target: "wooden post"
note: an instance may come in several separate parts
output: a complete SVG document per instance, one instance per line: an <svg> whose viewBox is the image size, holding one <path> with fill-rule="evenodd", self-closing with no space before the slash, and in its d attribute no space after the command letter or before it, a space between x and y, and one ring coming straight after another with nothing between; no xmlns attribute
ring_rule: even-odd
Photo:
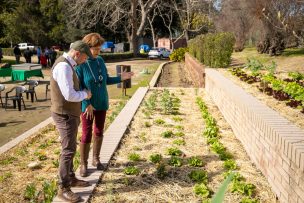
<svg viewBox="0 0 304 203"><path fill-rule="evenodd" d="M131 88L131 79L129 79L122 82L122 84L120 83L117 84L117 88L121 88L122 90L122 96L126 96L127 95L126 92L127 88ZM122 72L127 71L125 72L130 72L131 70L131 66L125 65L117 65L116 68L117 76L119 76Z"/></svg>

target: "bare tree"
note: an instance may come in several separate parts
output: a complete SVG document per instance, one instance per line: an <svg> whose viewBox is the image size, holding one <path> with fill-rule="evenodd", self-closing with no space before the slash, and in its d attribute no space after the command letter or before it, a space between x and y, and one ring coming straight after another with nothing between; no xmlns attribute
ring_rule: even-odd
<svg viewBox="0 0 304 203"><path fill-rule="evenodd" d="M161 5L157 5L158 11L159 11L159 15L162 19L165 26L168 29L169 33L169 38L171 43L172 49L174 49L174 45L173 36L172 24L174 17L174 9L170 4L170 2L165 3L164 1ZM182 34L179 38L183 36Z"/></svg>
<svg viewBox="0 0 304 203"><path fill-rule="evenodd" d="M207 31L210 26L211 22L211 13L213 9L213 4L214 0L181 0L172 0L171 3L177 14L183 31L183 34L188 42L189 38L190 40L189 33L194 33L196 34L200 32L205 29Z"/></svg>
<svg viewBox="0 0 304 203"><path fill-rule="evenodd" d="M299 44L304 45L304 1L298 0L278 0L276 1L271 1L266 4L262 11L264 19L271 25L274 29L287 34L288 35L293 35L299 42Z"/></svg>
<svg viewBox="0 0 304 203"><path fill-rule="evenodd" d="M252 18L253 14L250 12L252 4L251 2L240 0L223 0L222 5L222 9L219 15L215 17L216 26L218 30L223 31L230 32L234 33L236 39L235 50L236 51L240 51L244 50L246 39L247 41L250 34L251 28L255 22L255 18Z"/></svg>
<svg viewBox="0 0 304 203"><path fill-rule="evenodd" d="M120 27L124 27L125 30L131 43L131 48L134 54L138 54L138 39L142 34L146 25L147 17L150 12L155 6L159 0L64 0L66 3L68 11L68 16L72 25L77 26L83 26L86 28L91 28L101 21L106 26L114 31L115 31Z"/></svg>
<svg viewBox="0 0 304 203"><path fill-rule="evenodd" d="M156 43L157 37L155 31L155 27L154 29L153 23L155 19L155 18L158 14L158 10L156 6L153 10L153 12L150 12L150 15L148 15L147 20L148 20L151 32L153 41L153 47L156 47Z"/></svg>

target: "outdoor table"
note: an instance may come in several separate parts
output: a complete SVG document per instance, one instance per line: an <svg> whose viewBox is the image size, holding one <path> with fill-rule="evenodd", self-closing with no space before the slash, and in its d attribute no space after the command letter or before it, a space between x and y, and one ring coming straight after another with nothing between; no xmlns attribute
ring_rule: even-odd
<svg viewBox="0 0 304 203"><path fill-rule="evenodd" d="M0 68L0 77L10 77L12 72L12 69L10 68Z"/></svg>
<svg viewBox="0 0 304 203"><path fill-rule="evenodd" d="M44 77L44 76L41 69L38 69L34 70L13 70L11 76L12 76L11 79L13 81L23 81L28 80L26 79L34 76L45 78Z"/></svg>

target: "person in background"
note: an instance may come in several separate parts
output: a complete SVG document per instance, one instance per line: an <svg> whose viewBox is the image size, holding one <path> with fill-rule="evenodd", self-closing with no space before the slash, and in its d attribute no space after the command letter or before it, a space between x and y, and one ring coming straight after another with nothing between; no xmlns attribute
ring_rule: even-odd
<svg viewBox="0 0 304 203"><path fill-rule="evenodd" d="M1 46L0 49L0 64L2 62L3 54Z"/></svg>
<svg viewBox="0 0 304 203"><path fill-rule="evenodd" d="M26 63L31 63L32 52L28 49L30 48L27 48L24 52L23 54L26 61Z"/></svg>
<svg viewBox="0 0 304 203"><path fill-rule="evenodd" d="M40 63L44 69L45 68L47 67L47 59L44 52L43 50L40 56Z"/></svg>
<svg viewBox="0 0 304 203"><path fill-rule="evenodd" d="M90 33L83 38L83 42L89 45L93 58L88 58L86 62L76 68L76 72L80 81L81 87L92 91L92 99L82 101L82 111L81 115L82 127L82 133L80 147L81 166L80 167L80 176L84 177L88 175L87 169L88 163L88 157L90 149L90 144L93 136L93 159L92 165L96 167L98 171L104 169L100 161L100 152L103 139L103 132L105 123L106 113L109 107L109 101L107 89L107 85L116 84L124 80L129 79L134 75L132 72L123 72L119 77L109 77L104 61L100 55L99 57L101 45L106 41L97 33ZM92 131L94 127L94 134L92 137Z"/></svg>
<svg viewBox="0 0 304 203"><path fill-rule="evenodd" d="M57 53L54 48L51 48L49 56L50 56L51 66L53 66L53 64L54 64L57 57Z"/></svg>
<svg viewBox="0 0 304 203"><path fill-rule="evenodd" d="M38 64L40 64L41 48L38 46L37 48L37 52Z"/></svg>
<svg viewBox="0 0 304 203"><path fill-rule="evenodd" d="M16 63L19 64L20 62L21 51L18 44L16 44L13 51L16 59Z"/></svg>
<svg viewBox="0 0 304 203"><path fill-rule="evenodd" d="M50 50L47 46L45 49L45 56L47 60L47 65L50 66Z"/></svg>
<svg viewBox="0 0 304 203"><path fill-rule="evenodd" d="M76 41L68 52L59 57L55 62L53 66L50 80L51 90L51 109L52 117L59 132L61 143L61 150L59 166L59 181L58 198L68 202L77 202L81 201L81 197L77 194L71 191L70 187L86 187L91 186L89 182L76 178L73 167L73 160L76 152L77 144L77 136L78 126L80 122L81 106L81 101L87 99L91 99L91 92L86 89L80 90L80 83L75 71L75 67L85 62L87 58L92 56L88 45L81 41Z"/></svg>

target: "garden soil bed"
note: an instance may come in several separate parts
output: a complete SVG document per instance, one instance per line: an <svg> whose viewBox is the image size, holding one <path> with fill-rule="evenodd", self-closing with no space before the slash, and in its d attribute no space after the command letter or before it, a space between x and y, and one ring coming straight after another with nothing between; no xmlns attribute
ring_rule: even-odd
<svg viewBox="0 0 304 203"><path fill-rule="evenodd" d="M170 63L164 66L163 69L162 73L159 79L157 86L160 87L192 87L193 85L191 81L191 79L187 70L184 67L186 66L182 63L173 62L175 63Z"/></svg>
<svg viewBox="0 0 304 203"><path fill-rule="evenodd" d="M238 170L248 181L256 186L255 198L262 202L276 202L276 199L265 177L255 167L251 162L241 144L235 137L230 127L212 101L207 97L202 89L186 88L173 88L169 91L181 100L181 102L178 115L165 115L160 109L158 105L151 115L147 114L147 106L142 104L136 114L129 128L129 132L125 136L121 143L120 149L117 151L104 174L101 178L100 183L96 188L90 201L95 203L104 202L200 202L201 198L195 195L193 191L194 184L187 175L193 170L203 170L207 172L208 176L208 181L207 185L211 191L216 191L224 180L223 174L225 170L223 166L223 162L215 153L211 152L202 133L204 129L204 122L196 101L197 96L203 96L211 114L216 119L220 129L221 141L233 155L239 168ZM182 159L183 165L180 167L169 166L168 162L170 157L167 153L167 149L173 147L177 147L183 152ZM161 153L167 174L162 180L159 176L159 172L156 165L150 161L150 154ZM228 190L225 197L225 202L237 203L241 201L242 196L237 193L233 193ZM186 162L192 157L198 157L206 164L202 167L193 167ZM165 138L161 136L162 133L170 130L176 134L179 132L185 133L183 137L179 137ZM124 170L130 166L136 166L139 170L139 175L126 175ZM159 100L163 90L152 90L145 96L145 102L156 91ZM140 157L139 161L131 161L130 154L137 153ZM173 143L176 139L183 139L186 144L179 146ZM162 119L165 123L159 124Z"/></svg>
<svg viewBox="0 0 304 203"><path fill-rule="evenodd" d="M61 149L59 141L59 134L52 123L38 133L27 139L9 151L1 155L0 162L0 203L30 202L30 200L24 197L27 186L32 186L38 191L42 190L43 183L53 183L54 181L56 185L58 171L58 160ZM112 122L121 109L123 107L118 100L110 100L110 108L106 122L106 126L109 126L110 122ZM35 169L28 168L28 164L32 162L37 162L41 165ZM44 202L47 200L41 196L42 194L36 196L37 200L31 202ZM74 161L75 165L79 166L79 152L78 150ZM51 196L53 194L53 189L49 187ZM82 135L80 126L78 136ZM55 184L55 190L57 188Z"/></svg>
<svg viewBox="0 0 304 203"><path fill-rule="evenodd" d="M299 109L295 109L290 107L286 105L284 101L279 101L272 97L267 95L262 92L261 93L257 87L259 83L247 84L248 83L242 81L237 77L233 75L226 69L216 69L220 72L226 77L233 81L235 84L241 87L248 93L252 95L258 99L263 103L272 109L276 111L282 116L296 125L302 129L304 129L304 114L300 112L302 111ZM284 77L286 75L280 74L280 77Z"/></svg>

